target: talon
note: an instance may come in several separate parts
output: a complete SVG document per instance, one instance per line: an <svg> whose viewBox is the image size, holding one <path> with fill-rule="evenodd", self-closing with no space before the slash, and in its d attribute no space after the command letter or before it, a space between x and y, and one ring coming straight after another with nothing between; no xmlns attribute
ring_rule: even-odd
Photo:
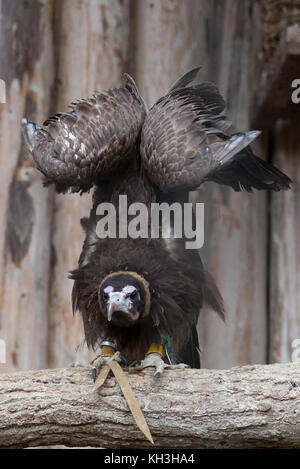
<svg viewBox="0 0 300 469"><path fill-rule="evenodd" d="M155 380L159 378L163 372L164 368L168 366L163 360L160 354L155 352L150 352L152 353L147 354L145 359L142 361L140 365L136 366L136 369L141 370L145 368L153 366L155 369L154 378Z"/></svg>
<svg viewBox="0 0 300 469"><path fill-rule="evenodd" d="M141 360L135 360L131 362L128 366L130 368L134 368L136 366L141 364Z"/></svg>
<svg viewBox="0 0 300 469"><path fill-rule="evenodd" d="M125 367L128 367L128 362L126 358L123 354L120 353L119 355L119 359L120 358L122 362Z"/></svg>
<svg viewBox="0 0 300 469"><path fill-rule="evenodd" d="M133 360L128 366L128 372L131 373L132 373L137 370L137 367L141 364L141 360Z"/></svg>
<svg viewBox="0 0 300 469"><path fill-rule="evenodd" d="M92 370L92 375L93 381L95 384L95 382L97 378L97 371L96 367L93 367Z"/></svg>

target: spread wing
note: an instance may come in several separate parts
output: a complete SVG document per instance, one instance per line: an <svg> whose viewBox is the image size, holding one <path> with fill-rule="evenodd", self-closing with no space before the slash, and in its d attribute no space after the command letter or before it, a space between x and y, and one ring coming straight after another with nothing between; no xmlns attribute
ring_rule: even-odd
<svg viewBox="0 0 300 469"><path fill-rule="evenodd" d="M145 120L142 131L141 140L141 153L144 166L149 177L162 191L167 192L196 189L203 182L209 180L232 186L236 190L247 189L271 189L276 190L289 188L290 179L273 166L255 156L248 145L261 133L256 131L244 133L236 133L230 136L225 133L231 124L224 115L219 115L224 111L225 104L216 86L212 83L208 82L193 86L187 87L190 81L184 77L192 78L189 72L176 82L166 96L160 99L151 109Z"/></svg>
<svg viewBox="0 0 300 469"><path fill-rule="evenodd" d="M22 122L23 133L32 155L32 159L36 166L44 175L46 184L55 184L57 192L64 192L70 188L73 192L87 190L98 180L109 175L121 173L129 162L132 153L136 147L146 112L145 105L137 90L136 86L132 78L125 74L123 86L100 93L96 93L89 99L83 99L71 104L69 112L57 114L49 119L40 127L24 118Z"/></svg>

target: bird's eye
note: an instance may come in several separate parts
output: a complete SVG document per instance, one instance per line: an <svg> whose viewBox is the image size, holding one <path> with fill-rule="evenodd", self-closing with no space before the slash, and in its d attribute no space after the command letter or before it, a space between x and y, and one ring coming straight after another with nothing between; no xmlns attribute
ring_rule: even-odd
<svg viewBox="0 0 300 469"><path fill-rule="evenodd" d="M130 299L132 300L136 299L137 295L137 294L135 291L130 294Z"/></svg>

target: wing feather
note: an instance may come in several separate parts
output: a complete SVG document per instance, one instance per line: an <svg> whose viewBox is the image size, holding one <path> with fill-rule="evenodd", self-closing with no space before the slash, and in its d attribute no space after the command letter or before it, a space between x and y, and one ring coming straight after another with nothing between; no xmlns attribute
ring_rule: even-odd
<svg viewBox="0 0 300 469"><path fill-rule="evenodd" d="M236 190L243 188L270 189L277 190L289 188L290 179L277 169L254 156L249 145L261 132L256 131L226 135L226 131L232 123L223 115L219 115L224 111L225 103L217 88L213 83L207 82L197 85L186 87L196 75L194 69L176 82L168 93L156 102L146 117L141 136L141 154L144 167L151 181L163 192L172 192L182 190L193 190L200 186L204 181L211 180L224 184L230 185Z"/></svg>
<svg viewBox="0 0 300 469"><path fill-rule="evenodd" d="M23 133L32 155L32 159L37 167L44 175L46 184L55 184L58 192L64 192L70 188L74 191L86 191L98 180L113 174L119 174L127 165L139 139L140 133L146 112L145 105L137 90L135 83L129 75L125 75L123 87L111 89L106 92L96 93L89 99L81 99L71 104L68 112L56 114L45 121L42 126L38 126L24 118L22 122Z"/></svg>

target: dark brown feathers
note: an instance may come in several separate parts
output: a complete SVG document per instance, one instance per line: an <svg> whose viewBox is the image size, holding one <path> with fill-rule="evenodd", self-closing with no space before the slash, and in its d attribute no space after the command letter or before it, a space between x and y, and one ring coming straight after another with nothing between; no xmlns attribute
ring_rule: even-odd
<svg viewBox="0 0 300 469"><path fill-rule="evenodd" d="M27 131L28 122L23 120L23 126L25 138L31 149L33 159L37 167L44 175L46 184L54 183L58 192L65 192L70 186L73 191L83 191L89 189L99 178L103 178L113 174L120 174L129 163L131 154L137 144L145 114L145 106L137 91L134 82L131 77L125 74L124 87L111 89L106 92L96 93L91 98L79 100L71 105L68 113L60 113L46 120L42 127L37 127L35 133L33 128L31 134Z"/></svg>
<svg viewBox="0 0 300 469"><path fill-rule="evenodd" d="M200 308L205 301L223 317L224 308L221 296L211 277L204 271L202 263L197 251L191 250L176 249L176 256L173 256L163 239L101 239L97 237L96 229L97 221L96 208L106 194L105 200L117 202L116 197L120 190L118 180L107 185L112 189L110 193L104 188L98 188L94 195L94 204L89 218L83 219L82 223L86 236L78 268L71 273L71 278L75 280L72 294L74 311L79 310L83 317L86 339L89 346L96 346L102 338L113 337L121 351L131 360L143 358L151 341L164 339L168 334L171 338L175 355L178 360L187 359L190 350L190 364L199 362L194 329L197 324ZM120 272L135 272L148 282L151 296L150 314L133 327L120 328L107 321L100 310L98 295L99 286L108 275ZM140 185L140 173L128 170L123 179L122 192L126 193L131 203L138 199L147 204L151 198L147 186ZM191 339L195 345L191 351L188 344Z"/></svg>
<svg viewBox="0 0 300 469"><path fill-rule="evenodd" d="M223 318L224 308L221 296L211 276L205 272L197 250L186 250L184 240L171 236L167 243L164 239L100 238L97 234L97 207L101 202L110 203L116 208L117 222L120 218L118 204L120 195L127 195L128 204L143 203L149 208L152 202L185 204L188 200L188 191L199 187L206 180L231 186L235 190L270 189L274 190L287 189L291 182L280 170L256 157L249 146L260 132L227 134L230 123L223 113L226 104L213 82L189 86L199 72L197 67L179 78L166 95L157 101L149 112L131 77L125 74L123 86L94 94L91 98L79 100L71 105L69 111L50 117L41 127L23 118L22 123L23 132L36 166L44 175L46 184L54 184L58 192L87 190L94 186L93 206L89 217L81 221L86 235L78 267L71 274L74 284L72 296L73 309L82 313L87 344L94 347L105 337L115 340L119 349L129 360L142 359L152 341L160 342L170 335L176 359L186 361L192 366L199 366L198 342L196 328L200 309L205 301ZM120 327L104 314L104 293L98 295L99 287L107 276L119 272L136 273L135 279L144 278L150 293L150 310L144 315L137 309L136 323L127 326L128 312L125 308L125 327Z"/></svg>
<svg viewBox="0 0 300 469"><path fill-rule="evenodd" d="M253 189L260 190L270 190L277 191L289 189L292 182L291 179L274 166L258 157L252 152L251 147L247 147L229 164L210 174L207 180L230 186L236 191L240 191L244 190L251 193Z"/></svg>
<svg viewBox="0 0 300 469"><path fill-rule="evenodd" d="M180 352L190 335L192 326L196 324L199 310L203 301L203 277L193 278L193 273L189 266L173 261L159 241L120 239L107 239L98 242L88 264L73 271L70 277L75 280L73 291L73 307L80 310L83 316L86 337L88 345L95 346L103 337L114 337L123 353L127 353L127 348L133 347L134 350L140 350L146 339L146 347L153 336L163 339L169 334L172 338L174 350L179 359ZM130 332L118 328L107 322L100 312L97 295L99 284L109 273L121 271L134 271L145 278L150 285L151 299L151 315L138 323ZM147 350L142 350L140 354L144 355Z"/></svg>
<svg viewBox="0 0 300 469"><path fill-rule="evenodd" d="M255 132L235 134L229 137L223 132L229 124L225 116L218 115L224 108L225 104L215 85L211 83L204 83L197 86L174 90L156 103L147 116L142 130L141 143L141 153L144 166L150 179L164 192L195 189L208 178L211 173L217 171L231 161L235 155L248 145L259 134Z"/></svg>
<svg viewBox="0 0 300 469"><path fill-rule="evenodd" d="M196 189L204 182L209 180L231 186L235 190L270 189L275 191L290 188L291 180L279 170L254 155L249 145L260 133L255 131L230 135L225 134L231 123L225 116L219 114L225 109L225 103L216 86L212 83L207 82L195 86L178 88L175 84L167 95L159 99L150 111L145 120L142 130L140 150L144 167L151 181L155 183L164 193ZM178 80L179 86L182 81Z"/></svg>
<svg viewBox="0 0 300 469"><path fill-rule="evenodd" d="M164 192L173 192L196 189L205 181L209 180L228 185L236 190L267 189L277 190L289 188L291 180L278 170L253 155L249 145L259 134L258 132L237 133L229 136L226 132L231 123L222 113L226 104L214 83L206 82L199 85L189 86L198 73L199 66L179 78L164 97L160 98L147 114L147 108L130 75L124 75L124 85L73 103L67 113L59 113L45 121L44 126L38 126L26 119L22 120L23 133L37 168L45 175L45 185L54 183L58 192L87 190L111 176L116 177L124 171L130 162L139 162L141 156L143 169L151 182Z"/></svg>

